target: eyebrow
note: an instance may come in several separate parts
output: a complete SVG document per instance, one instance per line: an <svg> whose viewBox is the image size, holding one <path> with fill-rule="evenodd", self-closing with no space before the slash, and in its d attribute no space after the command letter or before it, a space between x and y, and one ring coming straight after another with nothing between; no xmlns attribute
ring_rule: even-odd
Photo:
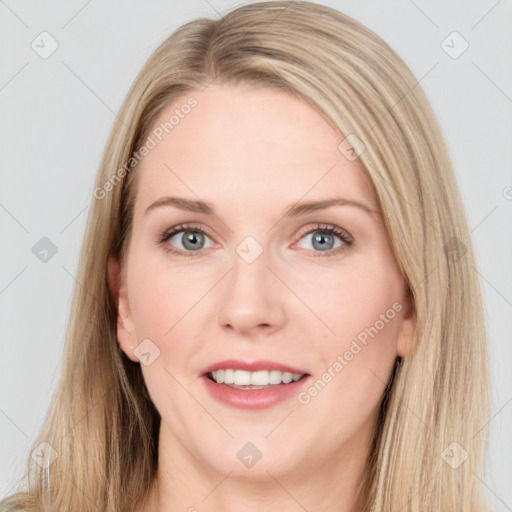
<svg viewBox="0 0 512 512"><path fill-rule="evenodd" d="M335 206L349 206L356 207L371 215L379 213L365 204L357 200L335 197L337 198L328 198L320 200L307 202L296 203L289 206L284 210L283 216L288 217L297 217L308 213L326 209ZM150 205L145 211L144 215L157 208L167 206L171 206L186 211L208 215L216 215L213 205L209 202L178 197L167 196L159 199Z"/></svg>

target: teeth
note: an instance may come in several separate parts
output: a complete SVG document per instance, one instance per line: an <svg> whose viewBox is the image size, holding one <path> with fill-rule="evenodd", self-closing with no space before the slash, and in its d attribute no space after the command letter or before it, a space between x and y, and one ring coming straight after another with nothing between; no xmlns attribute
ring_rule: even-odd
<svg viewBox="0 0 512 512"><path fill-rule="evenodd" d="M288 372L282 372L278 370L249 372L248 371L229 369L221 369L211 372L214 381L218 383L231 384L238 386L258 386L277 385L282 383L287 384L298 380L305 374L295 374Z"/></svg>

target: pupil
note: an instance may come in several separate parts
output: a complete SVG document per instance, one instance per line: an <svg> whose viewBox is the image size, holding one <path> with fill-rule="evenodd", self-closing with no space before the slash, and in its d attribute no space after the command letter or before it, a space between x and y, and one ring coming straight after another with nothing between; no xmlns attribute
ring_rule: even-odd
<svg viewBox="0 0 512 512"><path fill-rule="evenodd" d="M184 237L184 246L189 249L196 250L198 249L198 244L197 242L201 239L202 235L203 234L197 233L192 233L194 232L190 233Z"/></svg>
<svg viewBox="0 0 512 512"><path fill-rule="evenodd" d="M332 236L328 234L324 233L317 233L313 238L313 243L314 245L316 241L320 244L319 248L327 250L333 247L332 239ZM330 237L331 239L331 243L325 242L325 237Z"/></svg>

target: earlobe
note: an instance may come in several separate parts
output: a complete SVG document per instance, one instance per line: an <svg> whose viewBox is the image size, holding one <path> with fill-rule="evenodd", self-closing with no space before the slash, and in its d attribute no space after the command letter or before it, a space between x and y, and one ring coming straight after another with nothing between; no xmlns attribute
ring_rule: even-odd
<svg viewBox="0 0 512 512"><path fill-rule="evenodd" d="M134 327L127 295L126 284L122 281L121 274L121 266L117 259L113 257L109 257L108 266L108 278L109 288L116 305L117 311L117 320L116 325L117 339L121 349L132 361L139 362L133 353L133 347L137 345Z"/></svg>
<svg viewBox="0 0 512 512"><path fill-rule="evenodd" d="M405 299L400 328L398 336L397 351L398 355L403 358L411 354L415 346L416 335L416 314L414 300L412 293L408 292Z"/></svg>

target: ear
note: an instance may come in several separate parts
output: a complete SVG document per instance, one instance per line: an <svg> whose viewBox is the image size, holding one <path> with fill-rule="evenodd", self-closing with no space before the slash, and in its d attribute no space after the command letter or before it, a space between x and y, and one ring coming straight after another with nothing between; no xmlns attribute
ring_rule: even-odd
<svg viewBox="0 0 512 512"><path fill-rule="evenodd" d="M415 342L416 314L414 304L414 299L412 293L408 287L403 304L401 322L398 335L397 344L397 352L399 356L403 358L409 355L414 350Z"/></svg>
<svg viewBox="0 0 512 512"><path fill-rule="evenodd" d="M137 345L133 320L128 300L126 284L122 279L121 270L121 266L118 260L111 256L108 261L108 275L109 287L117 308L117 340L121 349L126 355L130 359L135 362L140 362L133 354L133 349Z"/></svg>

